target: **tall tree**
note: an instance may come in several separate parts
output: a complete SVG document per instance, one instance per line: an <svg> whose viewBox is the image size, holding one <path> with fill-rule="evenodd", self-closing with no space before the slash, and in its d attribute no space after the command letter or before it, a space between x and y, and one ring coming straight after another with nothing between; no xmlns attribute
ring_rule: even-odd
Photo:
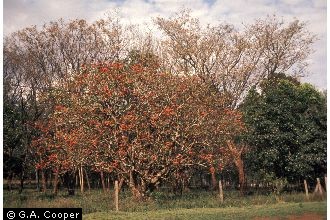
<svg viewBox="0 0 330 220"><path fill-rule="evenodd" d="M306 24L296 20L292 21L287 24L275 17L267 17L265 20L259 19L244 28L239 29L229 24L209 25L205 26L201 25L198 19L191 17L189 11L183 11L175 16L167 19L163 18L157 18L155 22L163 32L165 36L163 44L166 45L163 52L169 61L168 66L169 70L173 69L177 73L195 74L208 83L221 93L228 96L228 101L226 104L232 108L237 108L239 103L246 95L250 88L257 85L271 74L285 72L291 72L295 75L305 73L306 59L311 51L311 45L315 40L315 36L310 33L306 28Z"/></svg>
<svg viewBox="0 0 330 220"><path fill-rule="evenodd" d="M169 71L186 74L192 74L196 75L225 98L226 102L222 103L227 107L233 110L237 109L239 105L247 94L250 89L260 84L262 80L266 78L270 75L282 72L291 72L295 74L303 74L307 65L306 60L311 51L311 45L315 41L315 37L306 28L306 24L295 20L286 24L275 17L268 17L263 20L260 19L240 30L229 24L209 25L205 27L200 24L199 20L192 17L188 11L182 11L182 12L168 19L162 18L157 18L155 22L166 36L163 42L165 46L163 55L169 61L167 66ZM234 135L228 141L227 147L233 158L240 173L240 186L244 187L244 173L242 157L247 146L243 144L235 144Z"/></svg>

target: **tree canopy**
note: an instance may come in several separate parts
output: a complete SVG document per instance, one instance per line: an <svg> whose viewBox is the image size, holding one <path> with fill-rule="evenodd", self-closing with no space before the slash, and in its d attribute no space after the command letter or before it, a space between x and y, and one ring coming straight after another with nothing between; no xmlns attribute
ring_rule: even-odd
<svg viewBox="0 0 330 220"><path fill-rule="evenodd" d="M54 112L50 116L48 121L43 120L36 123L36 128L42 131L42 135L34 140L35 151L40 158L37 167L43 169L60 169L55 172L71 172L80 167L88 167L96 171L115 172L126 180L137 196L144 196L146 192L170 177L172 173L200 168L209 169L216 164L223 165L229 161L228 152L222 147L227 137L236 129L238 134L243 127L239 115L235 111L223 108L221 96L209 90L208 86L195 77L175 76L171 74L158 72L138 64L126 66L120 63L110 63L108 64L94 64L84 67L81 72L52 92L46 92L45 102L55 100Z"/></svg>
<svg viewBox="0 0 330 220"><path fill-rule="evenodd" d="M308 84L301 84L297 81L283 75L277 75L265 80L259 92L255 89L251 90L242 107L244 114L244 120L249 128L247 139L251 147L250 151L247 155L248 166L251 171L259 173L269 174L279 178L286 178L291 181L304 178L313 179L326 171L326 99L324 95Z"/></svg>

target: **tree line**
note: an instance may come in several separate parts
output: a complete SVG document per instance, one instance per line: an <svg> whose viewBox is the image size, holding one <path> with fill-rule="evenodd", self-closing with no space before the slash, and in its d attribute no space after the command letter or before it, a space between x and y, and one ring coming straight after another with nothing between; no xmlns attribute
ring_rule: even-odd
<svg viewBox="0 0 330 220"><path fill-rule="evenodd" d="M109 174L128 187L136 198L143 198L162 184L170 184L173 188L189 184L189 180L198 173L208 173L215 189L217 176L234 165L241 191L243 195L247 176L272 179L283 178L293 182L306 177L311 178L326 171L326 96L309 85L299 83L295 77L305 73L308 56L315 38L306 28L306 24L296 20L286 23L275 17L260 19L240 29L226 23L205 26L190 15L189 11L181 11L171 18L155 18L154 22L162 33L161 37L155 37L152 33L142 34L137 27L122 25L116 17L110 17L90 23L80 20L51 22L40 28L30 27L13 33L4 39L4 173L9 182L15 177L19 177L22 191L26 177L36 176L37 181L41 178L42 191L46 190L46 172L54 175L53 193L57 193L59 183L65 184L72 193L75 177L79 176L80 188L84 192L84 182L92 173L99 175L102 187L106 191L105 175Z"/></svg>

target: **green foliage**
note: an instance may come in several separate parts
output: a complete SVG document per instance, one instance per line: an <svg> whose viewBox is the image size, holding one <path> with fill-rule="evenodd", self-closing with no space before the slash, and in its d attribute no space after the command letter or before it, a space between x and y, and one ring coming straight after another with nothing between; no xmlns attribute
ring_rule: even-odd
<svg viewBox="0 0 330 220"><path fill-rule="evenodd" d="M3 126L3 149L4 159L3 163L4 169L4 175L5 177L19 174L22 168L22 158L24 154L24 132L22 122L22 117L21 111L18 105L12 101L7 100L4 104L3 113L3 119L4 117Z"/></svg>
<svg viewBox="0 0 330 220"><path fill-rule="evenodd" d="M300 84L291 78L280 75L279 77L274 76L261 84L261 93L254 89L250 91L242 107L245 121L249 129L246 138L251 147L250 152L246 154L247 167L250 172L255 172L263 178L263 174L274 174L277 178L286 177L289 181L298 180L304 178L313 178L318 177L326 172L326 97L308 84Z"/></svg>

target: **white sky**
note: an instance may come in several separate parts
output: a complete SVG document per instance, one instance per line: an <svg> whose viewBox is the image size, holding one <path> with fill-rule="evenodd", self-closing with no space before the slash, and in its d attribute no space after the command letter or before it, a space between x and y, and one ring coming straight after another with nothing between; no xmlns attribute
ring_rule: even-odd
<svg viewBox="0 0 330 220"><path fill-rule="evenodd" d="M311 54L308 60L310 63L309 69L310 75L302 79L303 82L308 82L320 89L326 89L326 80L327 76L326 67L327 63L326 54L326 0L179 0L181 1L173 0L4 0L3 9L4 36L12 32L31 25L41 25L47 22L61 18L68 19L82 18L91 21L104 17L105 13L119 8L121 15L125 21L136 24L152 24L151 19L157 16L168 17L172 15L184 7L192 10L192 15L198 17L202 22L209 23L223 21L238 25L242 23L251 23L257 18L262 18L274 14L285 19L291 19L296 18L302 21L308 22L308 30L317 35L319 40L313 46L315 52Z"/></svg>

